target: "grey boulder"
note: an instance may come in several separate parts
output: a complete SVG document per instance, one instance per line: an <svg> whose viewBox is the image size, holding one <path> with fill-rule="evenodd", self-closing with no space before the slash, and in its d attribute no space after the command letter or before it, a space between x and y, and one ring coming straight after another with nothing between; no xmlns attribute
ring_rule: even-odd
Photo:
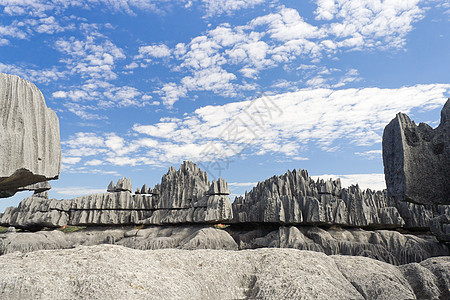
<svg viewBox="0 0 450 300"><path fill-rule="evenodd" d="M420 263L424 282L405 271L408 267L398 267L364 257L336 256L327 256L321 253L291 249L264 249L237 251L215 250L198 250L190 251L175 249L143 251L112 245L81 246L74 249L42 251L24 254L18 252L0 256L0 269L9 271L0 273L0 298L5 299L109 299L214 299L415 299L422 295L430 295L437 299L448 299L449 257L429 259Z"/></svg>
<svg viewBox="0 0 450 300"><path fill-rule="evenodd" d="M441 121L438 127L434 129L427 124L421 123L417 126L406 114L400 113L385 127L383 135L383 160L386 183L389 195L401 200L422 204L450 204L450 98L445 104L441 112Z"/></svg>
<svg viewBox="0 0 450 300"><path fill-rule="evenodd" d="M55 112L46 106L43 95L35 85L17 76L0 73L0 197L8 197L13 195L18 191L30 185L58 178L60 173L61 165L61 156L59 122Z"/></svg>

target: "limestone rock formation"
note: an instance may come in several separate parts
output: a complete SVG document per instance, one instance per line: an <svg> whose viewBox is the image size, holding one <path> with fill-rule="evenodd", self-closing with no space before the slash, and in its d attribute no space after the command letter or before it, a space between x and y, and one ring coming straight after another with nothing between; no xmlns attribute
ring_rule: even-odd
<svg viewBox="0 0 450 300"><path fill-rule="evenodd" d="M213 181L208 192L209 195L229 195L230 193L227 182L224 179L220 178L219 177L218 181L213 180Z"/></svg>
<svg viewBox="0 0 450 300"><path fill-rule="evenodd" d="M186 249L192 250L199 249L238 250L236 243L230 235L223 230L221 230L206 226L187 226L182 227L178 226L153 226L142 229L138 229L131 227L119 227L88 228L69 233L64 233L58 230L32 232L20 232L10 231L0 235L0 256L17 251L24 253L32 252L40 250L49 250L73 248L79 245L89 246L103 244L114 244L142 250L149 250L173 248Z"/></svg>
<svg viewBox="0 0 450 300"><path fill-rule="evenodd" d="M406 265L398 267L365 257L329 256L321 253L291 249L265 249L238 251L210 250L200 250L190 251L175 249L144 251L111 245L81 246L74 249L43 251L25 254L11 253L0 257L0 269L9 271L0 273L0 298L5 299L129 299L131 294L133 299L349 299L449 299L450 260L448 257L431 258L418 264ZM419 269L421 274L411 273L412 269Z"/></svg>
<svg viewBox="0 0 450 300"><path fill-rule="evenodd" d="M209 189L210 185L206 172L202 171L197 165L190 161L185 161L177 172L174 167L170 167L169 171L162 178L161 184L154 188L159 191L159 197L158 208L189 208L191 204L199 201Z"/></svg>
<svg viewBox="0 0 450 300"><path fill-rule="evenodd" d="M385 230L367 231L361 229L319 228L314 226L288 227L280 227L276 229L264 228L245 230L231 227L229 231L212 228L207 225L159 226L150 226L142 229L128 226L106 226L101 227L88 227L75 232L63 234L60 230L31 232L18 232L14 229L0 235L0 255L19 251L24 253L33 251L72 248L78 245L114 244L142 250L150 250L171 248L188 249L210 249L241 250L261 248L292 248L320 252L330 255L340 255L363 256L396 265L422 261L431 257L449 255L449 250L445 245L438 243L433 236L418 236Z"/></svg>
<svg viewBox="0 0 450 300"><path fill-rule="evenodd" d="M132 187L130 179L128 178L122 177L124 178L119 179L116 185L115 184L114 192L132 192Z"/></svg>
<svg viewBox="0 0 450 300"><path fill-rule="evenodd" d="M149 225L199 223L216 223L232 220L232 210L230 198L223 193L227 190L227 183L222 179L220 185L223 190L215 194L207 193L208 189L213 191L217 182L210 183L205 172L201 171L193 162L185 162L177 172L172 166L168 173L164 175L161 184L149 193L141 194L131 194L131 181L127 178L120 178L115 186L113 182L109 184L107 193L94 194L65 200L47 199L34 195L23 200L17 208L13 207L7 208L4 213L0 215L0 224L15 226L19 228L26 228L59 227L66 225L117 225L142 224Z"/></svg>
<svg viewBox="0 0 450 300"><path fill-rule="evenodd" d="M450 204L450 98L444 106L441 112L441 121L439 126L434 129L422 122L417 126L406 114L400 113L385 127L383 135L383 158L385 177L389 195L397 199L422 204Z"/></svg>
<svg viewBox="0 0 450 300"><path fill-rule="evenodd" d="M45 192L51 189L51 186L49 182L48 181L44 181L42 182L36 183L34 184L19 188L18 191L34 191L35 194Z"/></svg>
<svg viewBox="0 0 450 300"><path fill-rule="evenodd" d="M438 256L446 256L450 255L448 247L440 243L433 236L417 236L409 234L404 234L394 231L385 230L367 231L360 229L353 229L331 228L325 229L314 226L286 227L282 226L274 230L261 228L252 230L240 231L236 229L233 230L233 235L238 244L239 249L251 249L267 247L274 248L295 248L301 250L307 250L311 251L322 252L328 255L340 255L363 256L396 265L422 261L428 258Z"/></svg>
<svg viewBox="0 0 450 300"><path fill-rule="evenodd" d="M109 193L115 192L115 185L113 181L110 181L110 182L107 188L107 192L111 192Z"/></svg>
<svg viewBox="0 0 450 300"><path fill-rule="evenodd" d="M57 117L53 110L47 108L43 95L35 85L16 76L0 73L0 197L8 197L13 195L19 190L27 186L37 183L59 178L61 163L61 156L59 122Z"/></svg>
<svg viewBox="0 0 450 300"><path fill-rule="evenodd" d="M275 176L263 182L259 182L250 192L246 192L245 197L237 197L233 204L233 223L271 223L297 225L335 225L372 228L405 228L419 230L429 230L431 219L447 213L448 206L430 205L426 206L403 202L388 197L386 191L373 191L369 189L362 191L356 184L343 189L339 180L326 180L319 179L315 181L310 178L307 170L294 170L280 176Z"/></svg>

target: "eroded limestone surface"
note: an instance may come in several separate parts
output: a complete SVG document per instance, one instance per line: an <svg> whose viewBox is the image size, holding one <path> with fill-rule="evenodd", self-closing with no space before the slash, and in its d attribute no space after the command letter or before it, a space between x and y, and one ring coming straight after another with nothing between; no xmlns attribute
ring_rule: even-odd
<svg viewBox="0 0 450 300"><path fill-rule="evenodd" d="M417 126L406 114L400 113L386 126L383 135L383 158L385 178L389 195L397 199L422 204L450 204L450 98L444 106L441 112L441 121L439 126L434 129L427 124L421 123Z"/></svg>
<svg viewBox="0 0 450 300"><path fill-rule="evenodd" d="M53 179L57 179L60 173L61 161L61 156L59 122L55 112L46 106L44 98L39 89L32 83L16 76L0 73L0 197L8 197L13 195L20 189L33 184Z"/></svg>

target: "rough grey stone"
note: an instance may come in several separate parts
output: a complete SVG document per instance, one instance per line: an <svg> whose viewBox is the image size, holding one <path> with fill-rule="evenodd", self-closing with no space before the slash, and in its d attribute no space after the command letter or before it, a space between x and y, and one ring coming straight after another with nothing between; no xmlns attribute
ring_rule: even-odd
<svg viewBox="0 0 450 300"><path fill-rule="evenodd" d="M301 224L308 225L335 225L374 228L404 228L418 230L429 230L431 220L443 214L448 214L448 206L429 205L425 206L400 201L388 197L386 191L373 191L369 189L362 191L357 184L343 189L339 180L326 180L319 179L315 181L310 178L307 170L294 170L280 176L275 176L263 182L259 182L250 192L246 192L244 197L237 197L232 205L233 209L233 223L273 223L295 225Z"/></svg>
<svg viewBox="0 0 450 300"><path fill-rule="evenodd" d="M147 225L156 224L215 223L232 220L232 210L230 198L225 194L211 195L205 194L210 185L204 172L191 162L185 162L178 171L169 170L168 174L164 175L161 185L157 187L163 194L131 194L131 184L129 179L125 178L119 179L115 186L111 183L107 190L114 188L115 192L102 193L79 197L72 199L58 200L54 199L48 200L34 195L23 200L17 208L8 208L3 215L0 215L0 224L16 226L22 228L60 227L66 225L118 225L143 224ZM226 181L222 180L221 187L227 187Z"/></svg>
<svg viewBox="0 0 450 300"><path fill-rule="evenodd" d="M450 299L450 256L444 257L436 257L428 259L420 263L420 265L426 268L432 272L436 276L437 280L436 284L441 292L439 299Z"/></svg>
<svg viewBox="0 0 450 300"><path fill-rule="evenodd" d="M47 191L43 192L36 193L38 192L33 193L33 197L37 197L47 199L49 199L49 195Z"/></svg>
<svg viewBox="0 0 450 300"><path fill-rule="evenodd" d="M448 249L445 245L441 244L432 236L422 236L422 237L385 230L367 231L360 229L347 229L335 228L323 229L313 226L306 226L298 227L291 226L289 227L281 227L276 230L235 231L233 235L237 242L240 249L251 249L264 247L289 248L322 252L328 255L340 255L365 256L395 265L421 261L431 257L446 255L450 254Z"/></svg>
<svg viewBox="0 0 450 300"><path fill-rule="evenodd" d="M450 243L450 214L448 213L432 219L430 223L430 229L431 231L436 237L439 241Z"/></svg>
<svg viewBox="0 0 450 300"><path fill-rule="evenodd" d="M149 189L148 189L146 184L144 184L141 189L140 193L143 194L149 194Z"/></svg>
<svg viewBox="0 0 450 300"><path fill-rule="evenodd" d="M48 181L44 181L42 182L41 182L26 186L18 189L18 191L34 191L34 193L39 193L47 191L51 189L51 186L49 182Z"/></svg>
<svg viewBox="0 0 450 300"><path fill-rule="evenodd" d="M111 181L107 188L107 192L115 192L115 185L113 181Z"/></svg>
<svg viewBox="0 0 450 300"><path fill-rule="evenodd" d="M415 299L416 297L413 290L406 279L398 268L398 267L365 257L339 256L332 256L338 268L346 279L352 284L365 299L379 299L394 300Z"/></svg>
<svg viewBox="0 0 450 300"><path fill-rule="evenodd" d="M103 244L116 244L136 249L147 250L174 248L194 250L195 249L206 249L237 250L237 245L231 236L225 231L205 226L168 226L162 227L158 226L141 229L136 229L124 227L120 228L89 228L70 233L64 233L58 230L48 231L39 231L34 233L26 232L20 232L13 234L8 233L0 234L0 256L17 251L25 253L41 250L68 249L81 245L89 246Z"/></svg>
<svg viewBox="0 0 450 300"><path fill-rule="evenodd" d="M21 188L37 183L58 178L61 166L61 156L59 122L55 113L46 106L43 95L35 85L28 81L22 79L17 76L0 73L0 197L8 197L13 195Z"/></svg>
<svg viewBox="0 0 450 300"><path fill-rule="evenodd" d="M398 199L421 204L450 204L450 102L449 98L441 111L441 121L439 126L434 129L424 123L417 125L405 114L400 113L385 127L383 135L383 160L386 183L389 195Z"/></svg>
<svg viewBox="0 0 450 300"><path fill-rule="evenodd" d="M400 266L400 269L412 288L418 300L419 299L439 299L441 292L438 285L438 278L428 269L422 266L418 263L413 263Z"/></svg>
<svg viewBox="0 0 450 300"><path fill-rule="evenodd" d="M437 299L448 299L444 283L449 274L449 258L435 258L424 261L420 265L434 273L435 277L424 275L425 282L417 284L425 285L430 282L433 287L428 294L414 293L418 289L416 284L410 285L408 274L404 275L404 267L398 267L364 257L335 256L327 256L321 253L291 249L264 249L240 251L210 250L199 250L191 251L175 249L144 251L112 245L99 245L89 247L81 246L74 249L43 251L25 254L16 252L0 257L0 269L9 271L0 273L0 298L7 299L130 299L221 299L415 299L422 295L435 295Z"/></svg>
<svg viewBox="0 0 450 300"><path fill-rule="evenodd" d="M132 187L130 179L128 178L122 177L124 178L119 179L114 189L115 192L121 192L125 191L132 192Z"/></svg>
<svg viewBox="0 0 450 300"><path fill-rule="evenodd" d="M191 203L198 201L209 189L210 185L206 172L202 171L197 165L190 161L185 161L177 172L173 166L169 170L162 178L161 184L156 186L155 188L159 193L158 200L159 198L158 207L161 208L187 208L191 207Z"/></svg>
<svg viewBox="0 0 450 300"><path fill-rule="evenodd" d="M227 183L224 179L220 178L219 177L218 181L213 180L209 190L208 193L210 195L229 195L230 193Z"/></svg>

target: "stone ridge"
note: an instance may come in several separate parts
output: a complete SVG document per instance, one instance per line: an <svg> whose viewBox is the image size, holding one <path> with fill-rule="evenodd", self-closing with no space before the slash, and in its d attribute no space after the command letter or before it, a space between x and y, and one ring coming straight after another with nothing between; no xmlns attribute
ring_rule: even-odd
<svg viewBox="0 0 450 300"><path fill-rule="evenodd" d="M92 227L65 234L59 230L31 232L17 232L13 226L6 233L0 233L0 256L18 251L24 253L42 250L63 249L72 248L78 245L113 244L141 250L151 250L172 248L185 249L193 249L242 250L262 248L289 248L319 252L329 255L342 255L363 256L396 265L422 261L431 257L449 255L448 247L432 238L421 235L404 234L391 230L384 230L368 231L358 228L321 228L314 226L281 226L277 229L273 228L256 228L248 230L233 228L229 231L214 228L210 225L200 224L193 224L181 226L174 225L158 226L147 226L141 229L131 226L112 226Z"/></svg>
<svg viewBox="0 0 450 300"><path fill-rule="evenodd" d="M17 76L0 73L0 197L8 197L14 195L20 188L40 182L59 178L61 163L61 156L59 122L55 112L46 106L44 98L39 89L32 83Z"/></svg>
<svg viewBox="0 0 450 300"><path fill-rule="evenodd" d="M168 173L163 176L161 184L156 187L148 194L132 194L130 178L120 178L115 186L113 182L108 185L107 193L94 194L65 200L45 199L45 195L34 195L23 200L17 208L9 206L0 217L0 224L26 228L59 227L66 225L137 225L141 224L150 225L200 223L217 223L232 220L231 199L222 193L216 194L207 194L207 190L216 190L218 182L209 183L206 173L202 171L192 162L184 162L178 171L171 167ZM220 185L224 192L228 184L221 178Z"/></svg>
<svg viewBox="0 0 450 300"><path fill-rule="evenodd" d="M406 114L400 113L385 127L383 135L383 158L385 178L389 195L403 201L407 201L420 204L450 204L450 97L441 111L441 121L439 126L434 129L422 122L417 126Z"/></svg>
<svg viewBox="0 0 450 300"><path fill-rule="evenodd" d="M402 202L388 197L386 191L373 191L369 189L362 191L357 184L346 188L341 188L340 180L327 180L319 179L315 181L309 176L307 170L294 170L280 176L275 176L263 182L259 182L250 192L246 192L245 197L237 197L233 203L233 223L272 223L296 225L300 224L309 225L336 225L356 227L395 228L403 228L429 230L432 219L441 215L450 213L450 206L431 205L425 206Z"/></svg>
<svg viewBox="0 0 450 300"><path fill-rule="evenodd" d="M177 172L174 167L170 167L168 172L162 177L161 184L156 186L155 188L159 193L159 199L158 206L164 208L182 208L189 207L191 203L199 201L208 190L211 184L208 179L207 173L201 170L196 164L191 161L184 161Z"/></svg>

